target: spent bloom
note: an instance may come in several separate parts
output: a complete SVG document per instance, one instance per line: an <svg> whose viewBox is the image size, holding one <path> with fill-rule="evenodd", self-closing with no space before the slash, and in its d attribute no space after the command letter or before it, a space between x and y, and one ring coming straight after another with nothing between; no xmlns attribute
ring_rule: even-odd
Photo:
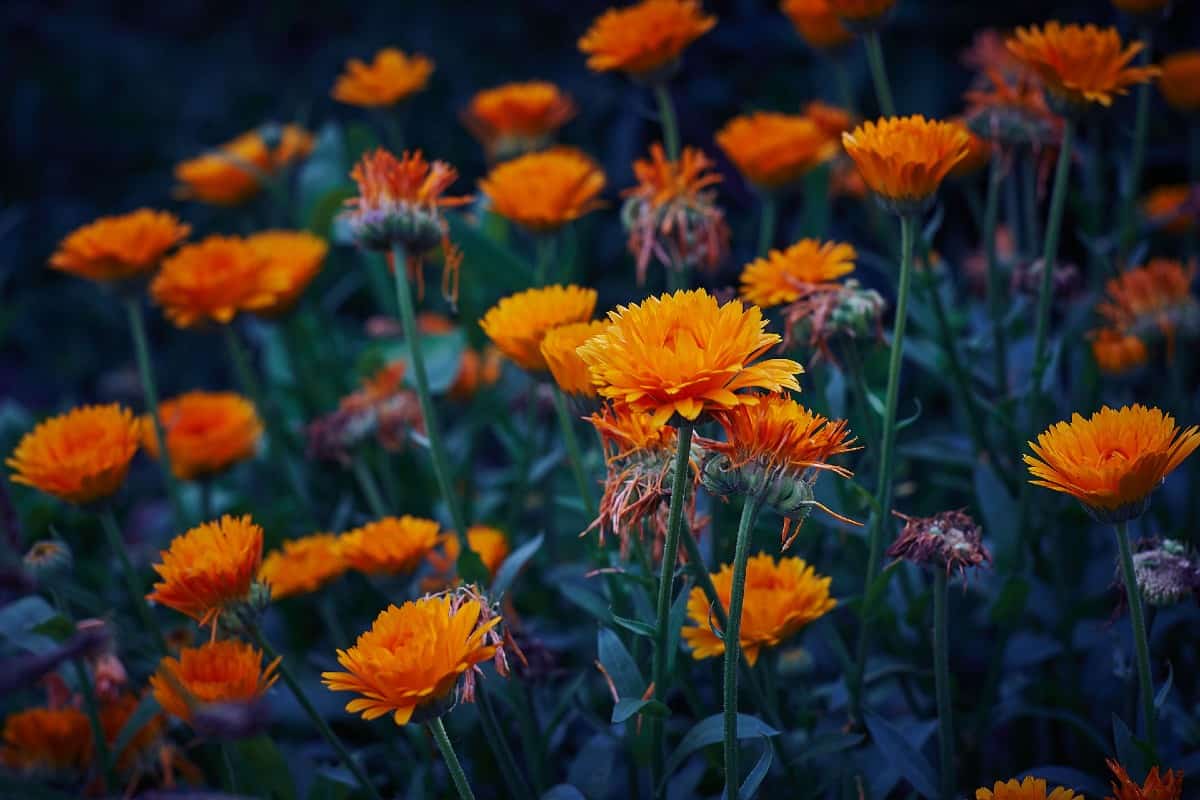
<svg viewBox="0 0 1200 800"><path fill-rule="evenodd" d="M237 205L253 197L272 176L306 157L314 147L314 137L301 127L291 124L283 126L267 125L244 134L211 151L177 165L174 172L179 185L175 193L181 197L218 205Z"/></svg>
<svg viewBox="0 0 1200 800"><path fill-rule="evenodd" d="M948 575L956 569L963 575L968 567L978 567L991 562L991 555L982 542L982 531L973 518L962 510L951 510L937 513L932 516L919 518L891 512L905 522L900 534L887 550L888 557L945 570Z"/></svg>
<svg viewBox="0 0 1200 800"><path fill-rule="evenodd" d="M272 304L255 310L259 315L274 316L289 311L321 269L328 251L328 243L323 239L306 231L271 230L251 235L245 240L247 245L264 259L261 269L268 275L266 282L276 288Z"/></svg>
<svg viewBox="0 0 1200 800"><path fill-rule="evenodd" d="M394 105L403 101L425 88L435 67L431 60L419 54L409 55L398 49L389 47L378 51L370 64L354 57L346 62L344 71L337 79L331 93L332 98L347 105L368 108L376 108Z"/></svg>
<svg viewBox="0 0 1200 800"><path fill-rule="evenodd" d="M439 524L433 520L404 515L400 517L386 517L366 524L343 534L339 539L339 549L346 566L367 574L392 574L415 570L439 542Z"/></svg>
<svg viewBox="0 0 1200 800"><path fill-rule="evenodd" d="M786 189L816 167L833 158L838 152L838 144L818 122L808 116L773 112L756 112L731 119L716 135L717 144L748 182L761 191L770 192Z"/></svg>
<svg viewBox="0 0 1200 800"><path fill-rule="evenodd" d="M1176 184L1157 187L1149 192L1141 204L1142 212L1152 226L1171 234L1182 235L1194 230L1200 217L1200 188L1184 184Z"/></svg>
<svg viewBox="0 0 1200 800"><path fill-rule="evenodd" d="M843 23L833 9L830 0L782 0L781 9L792 23L800 37L811 47L824 50L838 47L852 41L854 34Z"/></svg>
<svg viewBox="0 0 1200 800"><path fill-rule="evenodd" d="M102 217L75 230L62 240L48 262L51 268L91 280L103 282L125 280L147 275L158 267L166 253L187 237L192 229L171 213L143 208L123 215Z"/></svg>
<svg viewBox="0 0 1200 800"><path fill-rule="evenodd" d="M1023 72L1010 76L1000 69L992 68L985 73L991 86L978 86L965 93L964 98L968 105L964 117L965 124L977 136L1009 146L1022 145L1040 147L1059 141L1062 119L1048 107L1042 87L1030 74Z"/></svg>
<svg viewBox="0 0 1200 800"><path fill-rule="evenodd" d="M263 667L261 652L250 645L234 639L211 641L195 648L183 648L178 657L164 656L150 682L154 697L166 712L184 721L191 721L197 711L210 704L249 703L258 699L276 682L279 657Z"/></svg>
<svg viewBox="0 0 1200 800"><path fill-rule="evenodd" d="M353 459L350 451L372 436L385 451L394 452L402 448L411 431L423 432L424 428L418 397L414 391L404 387L405 362L397 361L388 364L363 380L361 388L342 398L337 409L310 422L306 428L307 454L310 458L335 461L349 467Z"/></svg>
<svg viewBox="0 0 1200 800"><path fill-rule="evenodd" d="M795 301L814 290L833 282L854 270L857 253L851 244L806 238L798 241L784 250L771 250L765 257L759 258L744 267L740 280L740 294L745 300L765 308Z"/></svg>
<svg viewBox="0 0 1200 800"><path fill-rule="evenodd" d="M548 366L541 349L543 339L554 328L567 324L587 321L593 314L597 298L597 290L571 285L553 285L530 289L505 297L485 313L479 323L480 327L502 353L523 369L530 371L546 370Z"/></svg>
<svg viewBox="0 0 1200 800"><path fill-rule="evenodd" d="M160 603L195 619L202 625L215 625L222 612L235 610L257 599L253 596L254 583L262 561L263 531L249 516L237 517L226 515L215 521L203 523L174 538L166 551L160 552L161 563L153 565L160 579L146 599Z"/></svg>
<svg viewBox="0 0 1200 800"><path fill-rule="evenodd" d="M939 186L955 165L966 157L969 149L969 138L962 126L947 122L928 120L918 114L910 117L883 118L875 122L865 122L852 132L843 134L843 145L869 187L889 210L899 214L917 213L931 203Z"/></svg>
<svg viewBox="0 0 1200 800"><path fill-rule="evenodd" d="M663 79L675 70L684 49L716 25L717 18L704 14L700 0L643 0L622 9L610 8L594 20L590 28L578 41L578 48L588 57L587 66L594 71L620 71L646 83Z"/></svg>
<svg viewBox="0 0 1200 800"><path fill-rule="evenodd" d="M595 397L597 393L587 366L577 352L578 347L594 336L604 331L608 322L598 320L565 324L551 329L544 337L540 345L541 354L559 389L569 395L583 397Z"/></svg>
<svg viewBox="0 0 1200 800"><path fill-rule="evenodd" d="M253 405L247 398L232 392L193 391L162 402L159 406L159 416L165 433L172 470L176 477L182 480L202 479L222 472L237 463L255 456L264 427ZM142 442L147 452L154 458L159 457L159 444L153 421L148 415L142 418Z"/></svg>
<svg viewBox="0 0 1200 800"><path fill-rule="evenodd" d="M1200 596L1200 562L1184 542L1171 539L1147 539L1138 543L1137 552L1133 554L1134 574L1140 594L1151 606L1165 606L1179 603L1190 597ZM1123 581L1118 584L1124 590Z"/></svg>
<svg viewBox="0 0 1200 800"><path fill-rule="evenodd" d="M1178 112L1193 113L1200 110L1200 50L1190 50L1172 54L1163 59L1160 66L1161 70L1158 80L1159 89L1167 103Z"/></svg>
<svg viewBox="0 0 1200 800"><path fill-rule="evenodd" d="M492 210L506 219L532 232L541 233L554 231L602 206L598 196L605 186L606 179L599 165L590 157L576 148L562 146L543 151L526 154L495 166L479 183L480 190L491 202Z"/></svg>
<svg viewBox="0 0 1200 800"><path fill-rule="evenodd" d="M1077 795L1073 790L1063 787L1058 787L1050 790L1045 779L1028 776L1019 782L1015 778L1005 782L997 781L991 789L984 787L976 789L975 800L1083 800L1082 796Z"/></svg>
<svg viewBox="0 0 1200 800"><path fill-rule="evenodd" d="M1139 784L1132 780L1123 766L1113 759L1106 759L1106 763L1113 775L1111 783L1112 796L1107 800L1181 800L1183 787L1183 772L1168 769L1161 773L1158 764L1152 767L1143 784Z"/></svg>
<svg viewBox="0 0 1200 800"><path fill-rule="evenodd" d="M296 539L284 541L279 549L269 553L264 557L257 577L259 581L269 586L272 599L279 599L313 592L340 576L347 568L342 552L340 538L332 533L316 533Z"/></svg>
<svg viewBox="0 0 1200 800"><path fill-rule="evenodd" d="M71 775L87 767L92 759L92 736L88 717L81 711L73 707L39 708L28 709L10 714L4 720L0 750L0 764L24 774L43 777Z"/></svg>
<svg viewBox="0 0 1200 800"><path fill-rule="evenodd" d="M1168 354L1172 354L1177 335L1193 336L1200 331L1200 303L1191 293L1190 285L1195 273L1194 265L1186 267L1176 260L1158 258L1150 260L1146 265L1131 268L1108 280L1105 286L1106 298L1096 305L1096 311L1110 326L1148 340L1161 336L1166 341Z"/></svg>
<svg viewBox="0 0 1200 800"><path fill-rule="evenodd" d="M265 311L277 305L280 294L287 292L290 283L285 276L268 270L266 257L241 237L213 235L195 244L186 245L164 261L161 269L150 284L150 293L154 301L177 327L188 328L208 323L229 324L239 312Z"/></svg>
<svg viewBox="0 0 1200 800"><path fill-rule="evenodd" d="M882 340L881 323L886 304L882 296L876 290L863 288L857 280L851 279L841 283L830 283L812 289L783 309L783 319L786 333L783 345L787 349L793 342L802 341L818 355L836 362L833 352L833 344L838 341L872 337Z"/></svg>
<svg viewBox="0 0 1200 800"><path fill-rule="evenodd" d="M576 107L571 97L549 81L529 81L505 84L476 93L462 116L465 126L484 147L489 157L501 160L540 149L550 142L559 128L575 116Z"/></svg>

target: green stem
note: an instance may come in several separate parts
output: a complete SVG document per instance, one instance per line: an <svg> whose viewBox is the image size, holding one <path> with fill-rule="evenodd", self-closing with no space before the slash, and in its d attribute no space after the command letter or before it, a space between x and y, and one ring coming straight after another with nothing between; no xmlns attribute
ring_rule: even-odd
<svg viewBox="0 0 1200 800"><path fill-rule="evenodd" d="M160 626L147 601L144 587L129 557L118 522L112 509L106 506L98 514L102 527L105 532L110 550L114 551L120 562L128 593L145 630L151 635L159 652L166 652L166 642Z"/></svg>
<svg viewBox="0 0 1200 800"><path fill-rule="evenodd" d="M232 756L232 745L227 742L221 742L219 746L226 775L229 792L235 795L239 793L238 782Z"/></svg>
<svg viewBox="0 0 1200 800"><path fill-rule="evenodd" d="M384 500L377 482L370 468L362 454L357 454L353 460L353 468L356 479L366 499L371 512L378 518L387 516L387 505Z"/></svg>
<svg viewBox="0 0 1200 800"><path fill-rule="evenodd" d="M1037 157L1031 152L1022 160L1020 177L1022 198L1021 203L1025 219L1024 226L1031 245L1039 240L1040 236L1037 214L1039 208L1037 186L1037 174L1038 164Z"/></svg>
<svg viewBox="0 0 1200 800"><path fill-rule="evenodd" d="M1140 703L1145 726L1146 740L1152 753L1156 752L1157 728L1149 644L1143 611L1141 592L1137 582L1126 522L1121 522L1114 525L1118 544L1121 570L1127 596L1138 670Z"/></svg>
<svg viewBox="0 0 1200 800"><path fill-rule="evenodd" d="M593 492L589 482L579 443L567 405L566 397L560 389L555 386L554 391L555 406L567 454L588 519L595 519L597 508Z"/></svg>
<svg viewBox="0 0 1200 800"><path fill-rule="evenodd" d="M655 84L653 90L658 108L667 158L671 161L677 161L680 156L681 148L677 120L673 104L667 84L663 81Z"/></svg>
<svg viewBox="0 0 1200 800"><path fill-rule="evenodd" d="M872 30L863 35L870 70L876 93L881 115L885 117L892 117L896 115L895 107L886 69L880 38L878 30Z"/></svg>
<svg viewBox="0 0 1200 800"><path fill-rule="evenodd" d="M737 715L738 711L738 676L741 653L740 640L740 627L744 597L751 534L761 502L759 495L749 495L745 499L737 533L727 625L721 629L725 650L723 668L723 722L724 740L725 794L727 800L738 800L740 785L738 763Z"/></svg>
<svg viewBox="0 0 1200 800"><path fill-rule="evenodd" d="M88 718L94 744L96 757L102 769L108 789L115 792L120 786L114 764L114 757L110 751L100 718L99 707L93 685L82 658L75 658L73 664L83 697L85 710Z"/></svg>
<svg viewBox="0 0 1200 800"><path fill-rule="evenodd" d="M767 255L774 241L778 212L778 202L774 194L763 194L761 201L760 222L757 247L757 253L760 258Z"/></svg>
<svg viewBox="0 0 1200 800"><path fill-rule="evenodd" d="M948 649L948 583L946 570L935 566L934 587L934 628L933 637L935 685L939 732L941 782L941 800L954 800L956 783L954 735Z"/></svg>
<svg viewBox="0 0 1200 800"><path fill-rule="evenodd" d="M994 379L996 396L1002 398L1008 395L1007 337L1004 325L1004 304L1002 296L1000 269L997 256L996 231L998 220L1000 191L1003 180L1003 160L998 153L993 155L990 167L984 213L983 234L987 265L986 280L987 304L993 333Z"/></svg>
<svg viewBox="0 0 1200 800"><path fill-rule="evenodd" d="M1134 134L1129 178L1122 204L1119 245L1116 266L1120 269L1136 237L1137 227L1136 204L1140 188L1145 156L1148 129L1151 83L1145 82L1138 87ZM1144 25L1141 32L1141 40L1145 45L1140 55L1140 63L1144 65L1150 62L1153 28L1149 25Z"/></svg>
<svg viewBox="0 0 1200 800"><path fill-rule="evenodd" d="M445 762L459 796L461 800L474 800L474 795L440 717L436 717L427 724L429 728Z"/></svg>

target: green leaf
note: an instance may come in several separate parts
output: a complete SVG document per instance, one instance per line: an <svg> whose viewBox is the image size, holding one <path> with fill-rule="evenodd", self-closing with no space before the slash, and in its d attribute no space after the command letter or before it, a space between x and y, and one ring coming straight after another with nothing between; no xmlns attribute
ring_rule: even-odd
<svg viewBox="0 0 1200 800"><path fill-rule="evenodd" d="M251 787L241 786L242 791L257 797L269 798L271 800L295 800L297 795L289 762L278 749L272 739L264 734L236 742L237 753L242 763L248 768L241 771L241 778L252 785ZM246 791L252 787L253 791Z"/></svg>
<svg viewBox="0 0 1200 800"><path fill-rule="evenodd" d="M523 544L509 555L499 567L490 587L490 593L497 597L506 594L521 570L537 552L543 544L545 534L540 534L531 540Z"/></svg>
<svg viewBox="0 0 1200 800"><path fill-rule="evenodd" d="M465 583L480 586L487 586L491 576L478 553L472 550L462 549L456 563L456 573Z"/></svg>
<svg viewBox="0 0 1200 800"><path fill-rule="evenodd" d="M111 751L118 755L123 753L139 732L149 724L162 709L152 694L146 694L128 718L112 744Z"/></svg>
<svg viewBox="0 0 1200 800"><path fill-rule="evenodd" d="M873 741L889 766L905 779L918 793L927 797L937 796L937 774L922 753L913 746L902 732L885 719L869 711L865 715L865 721Z"/></svg>
<svg viewBox="0 0 1200 800"><path fill-rule="evenodd" d="M616 703L613 710L611 720L612 724L620 724L639 714L660 718L664 718L670 715L669 708L660 701L649 699L624 698Z"/></svg>
<svg viewBox="0 0 1200 800"><path fill-rule="evenodd" d="M738 793L739 800L752 800L755 796L761 783L768 773L773 759L773 748L768 738L762 737L763 749L762 754L743 782Z"/></svg>
<svg viewBox="0 0 1200 800"><path fill-rule="evenodd" d="M1154 701L1154 706L1156 710L1160 710L1168 697L1173 684L1173 664L1168 660L1168 675L1166 680L1163 685L1156 694Z"/></svg>
<svg viewBox="0 0 1200 800"><path fill-rule="evenodd" d="M463 352L466 347L466 335L460 327L443 334L423 334L419 336L419 345L429 379L430 391L434 394L443 394L453 385L460 368ZM406 364L405 383L411 388L415 388L415 374L411 366L407 341L391 341L382 346L387 361L399 360Z"/></svg>
<svg viewBox="0 0 1200 800"><path fill-rule="evenodd" d="M622 617L614 613L612 616L613 621L621 627L626 629L637 635L649 638L654 639L656 635L656 627L651 624L643 622L639 620Z"/></svg>
<svg viewBox="0 0 1200 800"><path fill-rule="evenodd" d="M812 738L805 746L797 761L810 761L824 758L855 748L865 740L865 734L855 734L832 733Z"/></svg>
<svg viewBox="0 0 1200 800"><path fill-rule="evenodd" d="M990 611L990 617L993 623L999 626L1008 626L1014 624L1023 618L1030 589L1029 583L1025 579L1018 577L1011 577L1004 584Z"/></svg>
<svg viewBox="0 0 1200 800"><path fill-rule="evenodd" d="M76 628L69 619L61 615L57 615L36 625L31 631L51 638L58 642L64 641L76 632Z"/></svg>
<svg viewBox="0 0 1200 800"><path fill-rule="evenodd" d="M1019 533L1017 529L1018 521L1017 505L991 465L985 462L979 462L974 468L974 482L986 531L997 547L1003 551L1009 549Z"/></svg>
<svg viewBox="0 0 1200 800"><path fill-rule="evenodd" d="M333 123L326 123L318 133L311 153L299 169L296 179L296 189L297 203L302 219L306 221L313 219L316 207L334 190L351 187L344 139L340 127ZM314 231L321 235L327 235L327 229Z"/></svg>
<svg viewBox="0 0 1200 800"><path fill-rule="evenodd" d="M602 623L609 624L613 623L611 612L606 601L594 592L575 586L559 585L560 592L566 600L588 613Z"/></svg>
<svg viewBox="0 0 1200 800"><path fill-rule="evenodd" d="M646 687L646 683L636 663L615 632L607 628L602 628L598 631L597 648L598 658L616 688L619 699L641 699Z"/></svg>
<svg viewBox="0 0 1200 800"><path fill-rule="evenodd" d="M37 627L59 615L41 596L29 595L0 608L0 636L16 647L37 654L48 652L58 646L54 639L36 631Z"/></svg>
<svg viewBox="0 0 1200 800"><path fill-rule="evenodd" d="M901 562L896 561L887 565L874 580L865 595L862 607L872 609L872 618L881 611L881 605L879 601L892 577L898 570Z"/></svg>
<svg viewBox="0 0 1200 800"><path fill-rule="evenodd" d="M667 760L664 772L664 780L677 770L690 755L703 747L722 742L724 737L723 714L717 713L699 722L688 731ZM736 736L739 740L775 736L780 733L756 717L744 714L737 714Z"/></svg>

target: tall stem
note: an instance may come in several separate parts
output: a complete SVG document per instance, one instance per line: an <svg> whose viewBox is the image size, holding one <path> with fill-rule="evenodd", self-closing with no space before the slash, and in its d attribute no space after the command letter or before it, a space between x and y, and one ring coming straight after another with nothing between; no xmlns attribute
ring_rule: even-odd
<svg viewBox="0 0 1200 800"><path fill-rule="evenodd" d="M723 716L725 783L725 795L728 800L738 800L740 785L738 763L737 715L738 711L738 676L741 653L740 640L740 627L744 597L751 534L761 501L757 494L745 497L737 534L727 624L721 631L725 649L723 671Z"/></svg>
<svg viewBox="0 0 1200 800"><path fill-rule="evenodd" d="M994 376L995 390L998 397L1006 397L1008 392L1007 339L1004 324L1004 304L1002 296L1000 269L997 256L996 231L998 220L1000 191L1003 180L1003 160L999 153L994 153L990 166L983 224L983 234L986 259L986 295L993 336Z"/></svg>
<svg viewBox="0 0 1200 800"><path fill-rule="evenodd" d="M116 792L119 788L119 784L114 766L114 757L110 751L100 718L99 706L92 681L88 674L83 658L75 658L73 663L82 696L92 735L97 760L100 766L109 791Z"/></svg>
<svg viewBox="0 0 1200 800"><path fill-rule="evenodd" d="M954 800L956 783L954 735L948 649L948 584L946 571L938 566L934 574L934 626L933 637L935 684L939 730L941 785L941 800Z"/></svg>
<svg viewBox="0 0 1200 800"><path fill-rule="evenodd" d="M113 551L119 559L129 595L144 628L154 639L159 652L166 652L166 641L158 622L147 602L145 589L129 557L118 522L111 508L105 507L98 514L102 527L105 532L109 549Z"/></svg>
<svg viewBox="0 0 1200 800"><path fill-rule="evenodd" d="M666 153L668 160L675 161L679 159L681 150L677 119L669 90L665 81L655 83L653 89L658 109Z"/></svg>
<svg viewBox="0 0 1200 800"><path fill-rule="evenodd" d="M1136 236L1136 203L1139 192L1144 164L1148 127L1151 86L1150 82L1144 82L1138 87L1134 134L1128 183L1121 208L1120 233L1117 262L1117 267L1121 268ZM1140 63L1145 64L1149 63L1152 43L1152 27L1146 24L1141 31L1141 40L1145 45L1140 55Z"/></svg>
<svg viewBox="0 0 1200 800"><path fill-rule="evenodd" d="M474 800L474 795L440 717L436 717L427 724L442 755L457 791L461 800Z"/></svg>
<svg viewBox="0 0 1200 800"><path fill-rule="evenodd" d="M1140 701L1147 742L1152 753L1156 750L1156 715L1149 645L1140 589L1137 582L1131 548L1128 536L1128 522L1121 522L1114 525L1119 551L1120 565L1128 603L1138 672Z"/></svg>
<svg viewBox="0 0 1200 800"><path fill-rule="evenodd" d="M879 34L878 30L872 30L863 35L870 70L876 93L881 115L885 117L894 117L896 112L886 68Z"/></svg>
<svg viewBox="0 0 1200 800"><path fill-rule="evenodd" d="M357 454L353 460L353 468L356 479L364 495L372 514L381 518L387 515L387 505L384 500L381 491L368 463L362 454Z"/></svg>
<svg viewBox="0 0 1200 800"><path fill-rule="evenodd" d="M773 193L764 193L761 199L760 223L757 246L757 253L760 258L766 256L771 248L774 241L778 212L778 201Z"/></svg>
<svg viewBox="0 0 1200 800"><path fill-rule="evenodd" d="M593 519L597 512L593 491L584 465L580 446L567 405L567 400L561 389L555 387L554 392L555 407L568 457L588 519Z"/></svg>

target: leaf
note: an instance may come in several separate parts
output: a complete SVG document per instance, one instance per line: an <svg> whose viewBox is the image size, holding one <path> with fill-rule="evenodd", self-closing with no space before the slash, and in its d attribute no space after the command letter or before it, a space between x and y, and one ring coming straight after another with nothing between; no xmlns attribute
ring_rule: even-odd
<svg viewBox="0 0 1200 800"><path fill-rule="evenodd" d="M865 734L851 734L833 733L816 737L811 740L796 760L802 762L822 758L855 748L865 740Z"/></svg>
<svg viewBox="0 0 1200 800"><path fill-rule="evenodd" d="M1023 617L1030 589L1029 583L1025 579L1018 577L1011 577L1004 584L990 611L990 619L997 626L1007 626L1015 623Z"/></svg>
<svg viewBox="0 0 1200 800"><path fill-rule="evenodd" d="M326 123L317 134L313 149L299 170L296 179L296 189L297 203L302 219L308 221L313 220L315 208L333 191L350 187L349 170L344 140L340 127L333 123ZM320 235L325 236L328 230L314 230Z"/></svg>
<svg viewBox="0 0 1200 800"><path fill-rule="evenodd" d="M76 627L65 617L57 613L55 616L36 625L31 631L51 638L57 642L63 642L76 632Z"/></svg>
<svg viewBox="0 0 1200 800"><path fill-rule="evenodd" d="M580 790L569 784L559 784L552 787L541 796L540 800L587 800Z"/></svg>
<svg viewBox="0 0 1200 800"><path fill-rule="evenodd" d="M1168 675L1166 681L1156 694L1154 701L1154 707L1156 711L1160 710L1165 702L1169 694L1173 684L1173 664L1168 660Z"/></svg>
<svg viewBox="0 0 1200 800"><path fill-rule="evenodd" d="M112 744L111 751L117 754L122 754L141 730L146 727L162 709L152 694L147 694L140 701L131 715L127 719Z"/></svg>
<svg viewBox="0 0 1200 800"><path fill-rule="evenodd" d="M898 432L908 427L916 422L921 416L923 408L922 404L919 398L914 398L915 411L907 417L897 420L895 424L895 431Z"/></svg>
<svg viewBox="0 0 1200 800"><path fill-rule="evenodd" d="M655 626L641 621L620 616L614 613L612 616L614 622L621 627L637 635L653 639L656 635L656 630Z"/></svg>
<svg viewBox="0 0 1200 800"><path fill-rule="evenodd" d="M1113 737L1117 761L1123 765L1131 775L1145 775L1146 767L1141 749L1137 747L1132 733L1127 725L1114 713L1112 717Z"/></svg>
<svg viewBox="0 0 1200 800"><path fill-rule="evenodd" d="M865 721L874 743L878 747L886 762L899 774L919 793L929 797L934 797L938 794L936 773L922 753L912 746L902 732L889 722L868 710L865 714Z"/></svg>
<svg viewBox="0 0 1200 800"><path fill-rule="evenodd" d="M456 573L465 583L486 586L491 578L490 573L477 552L463 548L456 562Z"/></svg>
<svg viewBox="0 0 1200 800"><path fill-rule="evenodd" d="M623 723L638 714L644 714L651 717L664 718L670 715L670 710L666 705L659 701L651 699L644 700L635 698L623 698L616 703L613 710L611 720L613 724Z"/></svg>
<svg viewBox="0 0 1200 800"><path fill-rule="evenodd" d="M544 533L539 535L522 545L510 554L499 567L490 587L491 594L498 597L507 593L513 582L526 563L537 553L544 541Z"/></svg>
<svg viewBox="0 0 1200 800"><path fill-rule="evenodd" d="M245 768L239 772L251 786L241 786L240 788L253 796L267 798L271 800L295 800L297 794L292 774L293 767L279 750L271 738L265 735L259 735L236 743L237 753ZM327 770L318 770L318 774L328 775ZM358 786L352 780L351 785Z"/></svg>
<svg viewBox="0 0 1200 800"><path fill-rule="evenodd" d="M59 615L41 596L29 595L0 608L0 636L17 647L32 653L39 654L53 650L57 645L53 639L34 630L39 626Z"/></svg>
<svg viewBox="0 0 1200 800"><path fill-rule="evenodd" d="M430 391L434 394L444 394L453 384L459 372L463 353L466 347L466 335L460 327L442 334L421 334L418 341L421 354L426 367ZM387 361L399 360L406 364L405 383L411 388L415 388L415 373L412 367L407 341L392 341L382 346Z"/></svg>
<svg viewBox="0 0 1200 800"><path fill-rule="evenodd" d="M1058 640L1045 634L1027 631L1018 631L1010 638L1004 653L1004 665L1010 669L1019 669L1036 665L1054 657L1062 653L1063 647Z"/></svg>
<svg viewBox="0 0 1200 800"><path fill-rule="evenodd" d="M764 748L762 754L743 782L738 793L739 800L753 800L760 785L768 773L773 759L773 748L769 739L763 736L762 743Z"/></svg>
<svg viewBox="0 0 1200 800"><path fill-rule="evenodd" d="M717 713L699 722L688 731L667 760L664 772L664 779L670 776L693 753L703 747L722 742L724 737L723 714ZM756 717L744 714L737 714L736 736L739 740L755 738L776 736L779 732Z"/></svg>
<svg viewBox="0 0 1200 800"><path fill-rule="evenodd" d="M607 796L613 782L612 774L616 761L616 741L610 736L604 733L598 733L586 742L573 760L567 773L567 780L588 798L601 798Z"/></svg>
<svg viewBox="0 0 1200 800"><path fill-rule="evenodd" d="M1016 541L1018 520L1017 505L991 465L980 461L974 468L974 483L986 532L1000 550L1006 550Z"/></svg>
<svg viewBox="0 0 1200 800"><path fill-rule="evenodd" d="M598 631L597 646L598 659L605 669L616 688L619 699L640 699L645 692L646 683L636 663L615 632L607 628L602 628Z"/></svg>
<svg viewBox="0 0 1200 800"><path fill-rule="evenodd" d="M895 561L883 568L865 594L861 607L872 609L872 618L881 611L879 601L892 577L898 570L901 562Z"/></svg>
<svg viewBox="0 0 1200 800"><path fill-rule="evenodd" d="M606 601L593 591L576 586L559 585L559 590L563 597L568 601L591 615L602 623L609 624L613 622L611 612Z"/></svg>

